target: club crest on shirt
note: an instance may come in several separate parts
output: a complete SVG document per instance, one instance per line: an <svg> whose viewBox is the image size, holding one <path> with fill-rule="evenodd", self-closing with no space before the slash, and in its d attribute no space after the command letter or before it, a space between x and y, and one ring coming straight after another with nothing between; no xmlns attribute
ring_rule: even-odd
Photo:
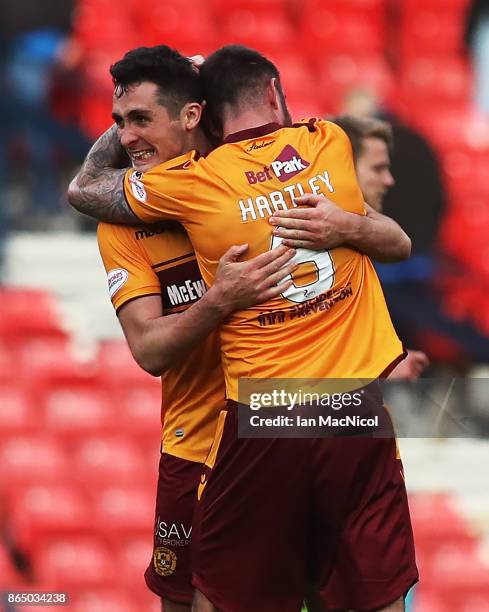
<svg viewBox="0 0 489 612"><path fill-rule="evenodd" d="M131 190L135 198L140 202L145 203L147 199L147 194L144 186L141 180L143 173L140 171L135 171L130 174L129 179Z"/></svg>
<svg viewBox="0 0 489 612"><path fill-rule="evenodd" d="M154 550L153 561L154 568L157 573L162 576L168 576L172 575L175 570L177 562L177 557L175 553L168 548L164 547L159 547Z"/></svg>

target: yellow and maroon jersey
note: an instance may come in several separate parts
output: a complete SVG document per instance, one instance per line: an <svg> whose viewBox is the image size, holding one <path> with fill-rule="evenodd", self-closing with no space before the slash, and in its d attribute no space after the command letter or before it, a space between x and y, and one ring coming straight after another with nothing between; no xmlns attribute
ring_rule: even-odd
<svg viewBox="0 0 489 612"><path fill-rule="evenodd" d="M251 258L279 245L280 239L274 238L268 220L274 211L294 207L294 197L307 193L323 194L347 211L365 215L363 198L356 179L350 143L343 131L333 123L319 119L287 128L272 124L234 134L204 159L194 152L162 164L145 173L129 171L124 179L127 201L137 216L146 221L168 218L182 222L194 246L203 278L209 286L213 283L219 258L232 245L249 243L247 257ZM244 378L351 378L373 379L382 374L404 351L394 331L377 276L369 258L349 248L337 248L329 251L298 249L294 259L299 265L293 276L293 285L279 297L247 310L235 312L221 327L221 343L228 398L236 400L238 380Z"/></svg>
<svg viewBox="0 0 489 612"><path fill-rule="evenodd" d="M149 229L100 223L98 230L99 247L108 276L109 292L116 311L130 300L149 295L161 295L164 316L181 312L197 301L207 291L198 268L192 246L184 230L176 224L169 224L167 229ZM214 331L205 341L183 357L176 359L173 367L167 370L162 377L162 451L190 461L204 462L211 445L219 413L224 408L225 394L218 333Z"/></svg>

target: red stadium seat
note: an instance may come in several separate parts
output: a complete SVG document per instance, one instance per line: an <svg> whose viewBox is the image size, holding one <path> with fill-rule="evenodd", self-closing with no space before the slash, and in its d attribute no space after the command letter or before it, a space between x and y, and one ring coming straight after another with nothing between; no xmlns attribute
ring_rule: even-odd
<svg viewBox="0 0 489 612"><path fill-rule="evenodd" d="M79 436L80 432L89 433L87 432L97 433L103 431L111 431L114 426L116 415L116 410L110 395L95 384L71 383L61 384L46 390L42 399L45 426L50 430L66 436Z"/></svg>
<svg viewBox="0 0 489 612"><path fill-rule="evenodd" d="M184 54L186 49L203 44L215 38L215 23L211 12L206 3L196 3L191 0L166 0L160 3L149 0L136 0L135 4L139 18L139 28L144 29L148 45L165 44L176 48Z"/></svg>
<svg viewBox="0 0 489 612"><path fill-rule="evenodd" d="M18 319L27 320L34 316L42 317L51 321L56 321L59 316L59 312L55 296L50 292L38 289L10 287L0 289L0 312L2 319L6 316L12 319Z"/></svg>
<svg viewBox="0 0 489 612"><path fill-rule="evenodd" d="M428 57L422 58L420 57L404 65L401 76L401 90L408 104L415 108L426 108L435 104L439 107L460 109L466 104L471 91L472 81L470 68L465 61L459 58L446 58L437 60Z"/></svg>
<svg viewBox="0 0 489 612"><path fill-rule="evenodd" d="M44 548L52 538L78 534L91 531L92 519L87 501L78 488L71 484L46 485L36 484L18 488L15 495L11 497L8 507L12 518L13 529L20 543L26 550L33 551Z"/></svg>
<svg viewBox="0 0 489 612"><path fill-rule="evenodd" d="M124 532L126 538L132 534L147 534L151 537L154 521L155 495L153 487L130 487L112 487L92 495L94 515L100 533L109 538Z"/></svg>
<svg viewBox="0 0 489 612"><path fill-rule="evenodd" d="M358 54L373 54L382 52L385 44L385 38L383 14L377 11L359 11L355 9L349 11L340 6L334 6L324 3L320 3L312 6L305 15L300 26L298 45L311 59L320 61L325 57L335 53Z"/></svg>
<svg viewBox="0 0 489 612"><path fill-rule="evenodd" d="M354 90L365 89L372 92L382 100L388 99L394 86L392 74L384 58L380 55L365 55L361 56L343 55L333 55L324 59L318 66L316 80L317 89L322 93L324 104L335 113L341 110L345 96Z"/></svg>
<svg viewBox="0 0 489 612"><path fill-rule="evenodd" d="M209 4L212 8L216 19L218 20L227 14L227 13L245 9L259 15L266 13L287 15L290 11L293 0L287 0L210 0Z"/></svg>
<svg viewBox="0 0 489 612"><path fill-rule="evenodd" d="M452 500L449 495L439 494L431 495L413 495L410 499L410 507L416 540L431 545L431 542L435 546L441 543L454 542L472 540L473 538L463 520L455 508Z"/></svg>
<svg viewBox="0 0 489 612"><path fill-rule="evenodd" d="M13 382L17 374L17 369L13 350L7 346L4 342L0 340L0 382Z"/></svg>
<svg viewBox="0 0 489 612"><path fill-rule="evenodd" d="M70 602L69 606L70 612L140 612L143 608L145 611L152 612L149 607L141 608L138 601L131 595L127 593L119 587L111 589L100 587L87 590L82 590L78 589L70 593ZM153 598L158 606L155 612L160 612L161 608L160 600L154 596Z"/></svg>
<svg viewBox="0 0 489 612"><path fill-rule="evenodd" d="M154 378L139 367L132 356L126 341L113 340L115 341L104 341L99 346L98 358L97 359L99 376L103 379L108 386L118 389L123 385L137 383L143 385L146 383L149 385L158 383L158 379Z"/></svg>
<svg viewBox="0 0 489 612"><path fill-rule="evenodd" d="M140 449L131 440L113 436L90 436L77 442L72 450L72 459L71 463L74 475L78 482L86 489L94 492L99 491L108 486L129 485L135 482L144 482L149 479L146 474L146 462L141 455Z"/></svg>
<svg viewBox="0 0 489 612"><path fill-rule="evenodd" d="M117 398L118 406L117 422L116 427L122 432L137 436L146 436L157 441L161 428L161 411L162 395L161 382L155 379L155 384L130 384L122 386L115 396Z"/></svg>
<svg viewBox="0 0 489 612"><path fill-rule="evenodd" d="M463 42L464 21L456 10L452 12L445 8L441 12L439 6L433 6L406 12L404 16L401 37L401 53L405 61L416 56L431 56L438 55L443 57L449 55L456 56L461 53Z"/></svg>
<svg viewBox="0 0 489 612"><path fill-rule="evenodd" d="M74 373L84 368L74 359L67 336L56 333L53 335L48 333L29 336L20 336L10 340L10 346L17 364L17 373L28 385L32 386L47 377L58 374Z"/></svg>
<svg viewBox="0 0 489 612"><path fill-rule="evenodd" d="M409 10L413 12L425 8L440 8L439 0L403 0L403 5ZM443 8L449 10L458 10L459 15L462 15L469 5L472 0L443 0Z"/></svg>
<svg viewBox="0 0 489 612"><path fill-rule="evenodd" d="M278 54L272 53L268 55L269 59L278 67L282 83L288 99L291 97L296 97L300 96L313 98L317 96L315 75L308 61L300 55L296 53L287 52Z"/></svg>
<svg viewBox="0 0 489 612"><path fill-rule="evenodd" d="M286 16L267 12L258 14L251 9L241 8L225 14L222 18L216 42L218 46L229 44L242 44L256 49L266 55L278 53L284 49L284 41L293 41L296 35L290 21Z"/></svg>
<svg viewBox="0 0 489 612"><path fill-rule="evenodd" d="M74 536L54 539L38 550L33 558L40 579L51 583L61 590L71 591L77 588L95 586L105 587L118 580L118 565L114 556L114 551L109 550L100 540L91 536Z"/></svg>
<svg viewBox="0 0 489 612"><path fill-rule="evenodd" d="M152 559L152 539L151 534L138 537L134 537L118 543L120 564L119 566L120 572L121 583L135 591L142 590L143 582L143 575L145 571Z"/></svg>
<svg viewBox="0 0 489 612"><path fill-rule="evenodd" d="M326 105L319 95L306 94L306 95L293 94L291 95L287 94L287 98L286 100L289 111L294 121L297 122L303 119L314 117L320 118L330 114L330 108Z"/></svg>
<svg viewBox="0 0 489 612"><path fill-rule="evenodd" d="M25 431L22 435L6 437L0 441L0 460L2 467L2 473L0 477L0 484L3 494L14 493L17 487L23 484L58 482L68 477L70 469L64 450L58 440L46 434L25 435Z"/></svg>
<svg viewBox="0 0 489 612"><path fill-rule="evenodd" d="M16 433L25 433L35 429L38 421L34 408L34 404L30 396L24 388L18 385L12 384L7 384L0 382L0 437L4 437Z"/></svg>

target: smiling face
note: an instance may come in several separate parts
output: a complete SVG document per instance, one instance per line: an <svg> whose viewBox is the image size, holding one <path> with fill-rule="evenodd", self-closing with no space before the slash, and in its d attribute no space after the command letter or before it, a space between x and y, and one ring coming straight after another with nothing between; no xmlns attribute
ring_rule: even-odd
<svg viewBox="0 0 489 612"><path fill-rule="evenodd" d="M367 137L362 142L361 152L358 156L356 163L356 170L358 181L366 202L376 210L381 212L384 197L388 189L394 185L394 180L390 170L390 160L389 151L386 142L377 137Z"/></svg>
<svg viewBox="0 0 489 612"><path fill-rule="evenodd" d="M148 81L132 85L124 90L116 88L113 99L112 116L117 126L122 145L130 157L134 168L144 172L155 166L184 153L189 149L188 132L185 128L185 122L180 116L172 117L165 106L162 106L157 85Z"/></svg>

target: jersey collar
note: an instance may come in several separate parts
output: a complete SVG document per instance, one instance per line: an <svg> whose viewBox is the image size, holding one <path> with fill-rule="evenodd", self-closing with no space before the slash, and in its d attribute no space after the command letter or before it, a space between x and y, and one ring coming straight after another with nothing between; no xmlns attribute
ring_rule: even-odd
<svg viewBox="0 0 489 612"><path fill-rule="evenodd" d="M224 139L223 144L230 143L238 142L244 140L261 137L276 131L284 126L274 122L272 122L253 128L251 128L230 134Z"/></svg>

